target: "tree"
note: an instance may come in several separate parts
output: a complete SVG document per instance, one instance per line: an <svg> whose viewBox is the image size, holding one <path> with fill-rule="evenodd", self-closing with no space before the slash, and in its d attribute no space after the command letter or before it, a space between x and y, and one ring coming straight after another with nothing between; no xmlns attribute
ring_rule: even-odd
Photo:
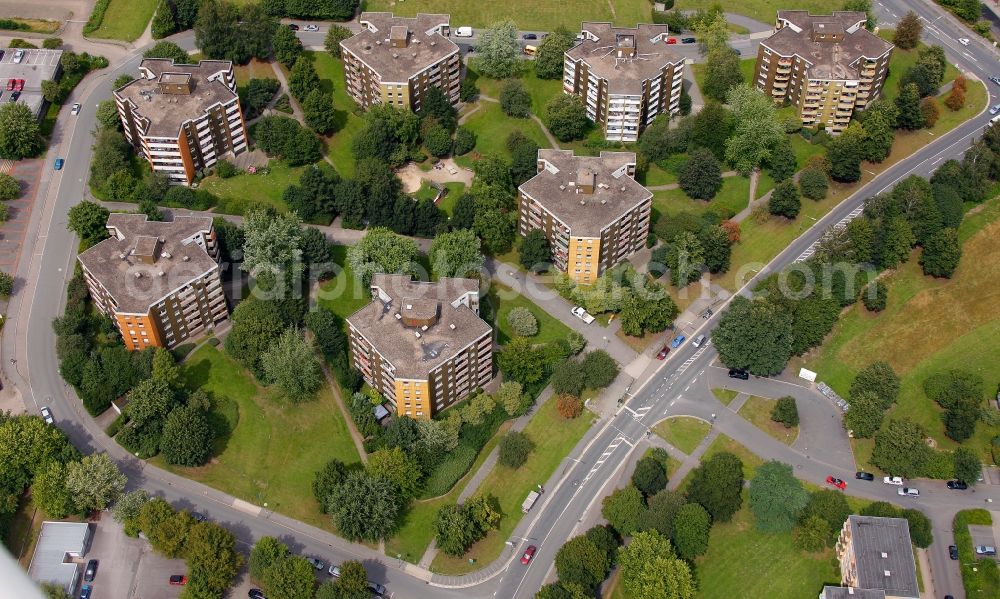
<svg viewBox="0 0 1000 599"><path fill-rule="evenodd" d="M556 401L556 408L559 415L565 419L573 419L578 417L582 414L584 407L584 401L577 395L566 393L562 393L557 396Z"/></svg>
<svg viewBox="0 0 1000 599"><path fill-rule="evenodd" d="M916 242L913 230L909 222L904 218L899 216L882 219L881 229L878 233L879 238L877 264L884 269L893 269L907 260L912 249Z"/></svg>
<svg viewBox="0 0 1000 599"><path fill-rule="evenodd" d="M911 478L922 476L927 463L930 458L931 450L924 442L924 431L919 425L908 419L890 419L888 425L881 429L875 436L875 444L871 461L875 465L884 471L895 475Z"/></svg>
<svg viewBox="0 0 1000 599"><path fill-rule="evenodd" d="M480 239L472 231L465 228L437 235L431 244L428 255L432 271L436 277L463 277L476 276L483 271L485 264L485 258L482 252Z"/></svg>
<svg viewBox="0 0 1000 599"><path fill-rule="evenodd" d="M463 505L449 504L440 508L437 514L435 522L436 538L436 544L439 549L448 555L457 556L462 555L478 539L480 535L470 513Z"/></svg>
<svg viewBox="0 0 1000 599"><path fill-rule="evenodd" d="M312 488L313 494L320 505L321 512L328 513L330 509L328 501L334 493L336 489L344 480L347 473L347 469L344 463L336 459L328 461L321 470L317 472L312 483Z"/></svg>
<svg viewBox="0 0 1000 599"><path fill-rule="evenodd" d="M334 24L330 26L324 39L324 47L329 54L335 58L341 58L341 49L340 42L351 37L354 34L346 27Z"/></svg>
<svg viewBox="0 0 1000 599"><path fill-rule="evenodd" d="M263 580L266 575L267 571L280 561L286 558L289 552L288 547L278 539L269 536L265 536L260 538L252 548L249 556L248 567L251 577L258 580Z"/></svg>
<svg viewBox="0 0 1000 599"><path fill-rule="evenodd" d="M681 558L691 561L705 553L708 548L709 534L711 526L711 518L707 511L700 505L696 503L688 503L679 509L675 516L673 526L673 540L678 554Z"/></svg>
<svg viewBox="0 0 1000 599"><path fill-rule="evenodd" d="M574 95L559 94L550 100L546 105L546 112L549 128L559 141L566 142L583 138L589 125L585 107L581 99Z"/></svg>
<svg viewBox="0 0 1000 599"><path fill-rule="evenodd" d="M170 515L160 520L152 529L144 531L154 549L170 558L177 558L183 553L186 537L196 522L187 511L175 511L170 507Z"/></svg>
<svg viewBox="0 0 1000 599"><path fill-rule="evenodd" d="M113 517L116 522L124 524L138 518L141 508L152 499L144 489L136 489L121 496L115 503L111 511Z"/></svg>
<svg viewBox="0 0 1000 599"><path fill-rule="evenodd" d="M891 151L894 140L894 132L892 124L882 112L875 112L865 116L862 128L864 134L859 141L860 156L865 160L876 163L880 163L886 159Z"/></svg>
<svg viewBox="0 0 1000 599"><path fill-rule="evenodd" d="M454 155L459 156L466 154L475 148L477 141L477 136L472 130L461 126L456 129L456 131L453 148Z"/></svg>
<svg viewBox="0 0 1000 599"><path fill-rule="evenodd" d="M794 476L790 465L771 460L758 467L756 474L750 483L748 505L755 515L757 529L763 532L772 533L791 531L798 517L799 513L808 503L809 495L802 485Z"/></svg>
<svg viewBox="0 0 1000 599"><path fill-rule="evenodd" d="M631 478L632 484L644 494L648 497L653 495L665 489L667 484L667 474L666 470L661 462L651 457L643 457L637 462Z"/></svg>
<svg viewBox="0 0 1000 599"><path fill-rule="evenodd" d="M666 266L670 269L670 281L676 288L682 288L701 277L701 271L704 264L704 250L694 233L684 231L668 244L665 259Z"/></svg>
<svg viewBox="0 0 1000 599"><path fill-rule="evenodd" d="M748 299L739 295L732 301L729 308L723 315L713 336L713 343L718 351L722 362L729 368L745 369L758 376L767 376L781 372L791 356L792 342L792 317L783 309L767 301Z"/></svg>
<svg viewBox="0 0 1000 599"><path fill-rule="evenodd" d="M530 270L544 270L551 260L551 248L548 239L543 230L539 229L532 229L523 239L519 248L519 257L521 265Z"/></svg>
<svg viewBox="0 0 1000 599"><path fill-rule="evenodd" d="M207 417L203 410L195 406L178 406L172 410L166 419L160 444L163 455L168 464L191 466L199 466L205 463L211 455L213 436Z"/></svg>
<svg viewBox="0 0 1000 599"><path fill-rule="evenodd" d="M440 126L436 126L429 130L424 139L424 145L433 157L441 157L449 155L452 151L453 142L450 134L448 130Z"/></svg>
<svg viewBox="0 0 1000 599"><path fill-rule="evenodd" d="M530 384L539 381L543 375L542 358L540 350L536 349L528 339L521 337L516 337L504 346L503 351L498 352L497 359L498 368L505 374L505 380L513 380L525 384Z"/></svg>
<svg viewBox="0 0 1000 599"><path fill-rule="evenodd" d="M884 416L885 408L878 396L869 391L864 391L857 394L852 394L848 410L844 417L845 427L857 438L871 438L881 426Z"/></svg>
<svg viewBox="0 0 1000 599"><path fill-rule="evenodd" d="M816 552L821 551L829 546L829 540L828 523L821 517L814 515L810 515L802 519L793 531L793 538L795 546L803 551Z"/></svg>
<svg viewBox="0 0 1000 599"><path fill-rule="evenodd" d="M266 380L276 385L290 401L299 402L311 399L322 383L323 376L311 344L302 337L297 328L291 328L285 330L274 342L261 358L261 363Z"/></svg>
<svg viewBox="0 0 1000 599"><path fill-rule="evenodd" d="M372 275L379 273L393 274L398 273L410 274L413 269L413 261L416 257L418 252L416 243L412 240L397 235L388 229L381 227L376 227L369 230L359 243L348 249L347 258L356 276L361 277L362 284L366 287L370 284Z"/></svg>
<svg viewBox="0 0 1000 599"><path fill-rule="evenodd" d="M92 245L108 236L106 224L111 211L96 203L85 199L70 208L68 215L67 229L76 234L85 244Z"/></svg>
<svg viewBox="0 0 1000 599"><path fill-rule="evenodd" d="M118 130L121 124L119 114L114 100L104 100L99 103L95 113L96 120L101 128L107 129Z"/></svg>
<svg viewBox="0 0 1000 599"><path fill-rule="evenodd" d="M398 495L402 502L417 495L420 489L420 481L422 474L419 464L399 447L393 447L386 449L380 449L370 454L367 465L367 470L371 475L384 478L393 483L398 491Z"/></svg>
<svg viewBox="0 0 1000 599"><path fill-rule="evenodd" d="M705 67L705 82L701 90L707 97L721 102L725 102L731 89L744 84L744 79L740 65L740 57L729 48L724 46L710 50L706 58Z"/></svg>
<svg viewBox="0 0 1000 599"><path fill-rule="evenodd" d="M893 43L898 47L905 50L913 49L918 45L923 27L917 14L912 11L908 11L900 20L897 24L893 39Z"/></svg>
<svg viewBox="0 0 1000 599"><path fill-rule="evenodd" d="M774 215L783 216L789 219L795 219L801 208L801 201L799 195L799 191L794 182L790 180L786 180L779 183L773 191L768 203L769 212Z"/></svg>
<svg viewBox="0 0 1000 599"><path fill-rule="evenodd" d="M669 540L656 531L648 531L635 534L630 543L619 552L618 562L624 587L630 596L651 599L692 599L695 594L695 583L688 564L677 557Z"/></svg>
<svg viewBox="0 0 1000 599"><path fill-rule="evenodd" d="M73 498L66 486L66 466L58 461L51 461L40 468L32 482L32 497L35 503L49 518L61 520L73 512Z"/></svg>
<svg viewBox="0 0 1000 599"><path fill-rule="evenodd" d="M687 504L688 500L684 492L663 490L648 498L647 503L648 507L639 518L639 531L655 530L669 539L673 534L674 517L681 507Z"/></svg>
<svg viewBox="0 0 1000 599"><path fill-rule="evenodd" d="M796 405L795 398L790 396L786 396L778 399L770 415L771 420L783 424L786 429L794 427L799 424L799 416Z"/></svg>
<svg viewBox="0 0 1000 599"><path fill-rule="evenodd" d="M476 61L479 71L488 77L499 79L511 77L516 74L520 66L520 58L521 50L517 25L512 21L508 20L494 24L481 33L476 47L477 57Z"/></svg>
<svg viewBox="0 0 1000 599"><path fill-rule="evenodd" d="M313 132L303 127L294 119L281 116L267 116L260 119L253 128L253 136L258 147L269 156L282 158L288 161L290 166L299 166L316 162L320 157L320 141Z"/></svg>
<svg viewBox="0 0 1000 599"><path fill-rule="evenodd" d="M778 144L772 148L771 153L766 163L769 172L775 181L783 181L792 177L797 169L797 163L793 148L787 136L781 138Z"/></svg>
<svg viewBox="0 0 1000 599"><path fill-rule="evenodd" d="M560 26L543 38L537 47L534 62L534 69L538 79L561 79L563 72L564 55L575 43L574 35L564 27Z"/></svg>
<svg viewBox="0 0 1000 599"><path fill-rule="evenodd" d="M528 308L520 307L515 307L506 316L507 323L515 334L524 337L534 336L538 331L538 321Z"/></svg>
<svg viewBox="0 0 1000 599"><path fill-rule="evenodd" d="M584 535L570 538L558 551L555 558L555 567L559 578L563 583L577 584L587 590L592 591L603 581L610 569L606 553L600 549L589 539Z"/></svg>
<svg viewBox="0 0 1000 599"><path fill-rule="evenodd" d="M191 61L188 53L175 43L170 41L159 41L143 53L143 58L162 58L171 60L176 64L184 64Z"/></svg>
<svg viewBox="0 0 1000 599"><path fill-rule="evenodd" d="M496 395L497 401L502 406L509 416L513 417L522 414L525 407L524 404L523 386L515 381L506 381L500 385Z"/></svg>
<svg viewBox="0 0 1000 599"><path fill-rule="evenodd" d="M799 178L799 189L803 197L814 200L820 200L826 198L828 191L828 182L826 174L820 170L816 169L806 169L801 172Z"/></svg>
<svg viewBox="0 0 1000 599"><path fill-rule="evenodd" d="M603 499L602 504L602 515L621 535L626 536L633 534L638 528L639 519L645 509L642 493L634 485L629 485L623 488L617 489Z"/></svg>
<svg viewBox="0 0 1000 599"><path fill-rule="evenodd" d="M920 101L920 109L923 119L924 127L931 128L935 125L940 115L940 110L938 107L936 98L928 97Z"/></svg>
<svg viewBox="0 0 1000 599"><path fill-rule="evenodd" d="M879 281L873 281L863 290L862 295L863 303L866 309L872 312L878 312L884 310L887 305L888 286Z"/></svg>
<svg viewBox="0 0 1000 599"><path fill-rule="evenodd" d="M663 287L658 285L654 289L641 292L626 291L619 314L622 330L626 335L635 336L640 336L647 332L659 332L670 326L674 319L679 313L679 309Z"/></svg>
<svg viewBox="0 0 1000 599"><path fill-rule="evenodd" d="M42 149L42 143L38 122L27 105L22 102L8 103L0 105L0 158L17 160L34 156Z"/></svg>
<svg viewBox="0 0 1000 599"><path fill-rule="evenodd" d="M900 390L900 378L886 361L877 361L871 363L856 374L851 384L850 395L852 399L865 392L873 393L878 399L883 410L888 409L895 402Z"/></svg>
<svg viewBox="0 0 1000 599"><path fill-rule="evenodd" d="M605 350L595 350L587 353L582 361L583 377L586 387L592 389L602 389L610 385L618 375L620 369L617 363Z"/></svg>
<svg viewBox="0 0 1000 599"><path fill-rule="evenodd" d="M711 515L714 522L728 522L740 508L742 504L741 492L743 487L743 466L739 457L723 451L702 462L693 472L688 489L688 499L701 504Z"/></svg>
<svg viewBox="0 0 1000 599"><path fill-rule="evenodd" d="M507 79L501 88L499 100L501 108L506 115L518 118L525 118L529 116L531 107L531 97L519 79Z"/></svg>
<svg viewBox="0 0 1000 599"><path fill-rule="evenodd" d="M956 230L951 228L945 228L930 237L925 244L920 260L924 274L936 277L950 278L960 262L962 249Z"/></svg>
<svg viewBox="0 0 1000 599"><path fill-rule="evenodd" d="M534 444L528 436L518 431L510 431L500 440L498 455L498 462L507 467L513 469L518 469L527 459L528 455L534 448Z"/></svg>
<svg viewBox="0 0 1000 599"><path fill-rule="evenodd" d="M978 455L972 448L961 446L955 449L953 456L955 475L958 480L965 481L971 484L975 484L982 472L982 464Z"/></svg>
<svg viewBox="0 0 1000 599"><path fill-rule="evenodd" d="M283 215L278 215L266 210L255 210L246 216L243 229L245 238L243 246L244 257L241 269L258 276L259 269L285 271L301 258L300 244L302 232L300 218L294 213Z"/></svg>
<svg viewBox="0 0 1000 599"><path fill-rule="evenodd" d="M948 96L945 100L945 104L951 111L957 111L964 107L966 100L966 93L964 85L955 85L960 77L964 82L964 76L959 75L954 82L951 90Z"/></svg>
<svg viewBox="0 0 1000 599"><path fill-rule="evenodd" d="M202 522L193 526L188 534L185 551L188 568L188 582L187 591L197 597L212 596L221 596L231 585L242 563L242 556L236 551L234 534L224 528L211 522Z"/></svg>
<svg viewBox="0 0 1000 599"><path fill-rule="evenodd" d="M498 210L489 210L481 211L477 209L474 217L473 230L480 236L487 251L493 254L503 253L510 249L515 232L513 220L506 214Z"/></svg>
<svg viewBox="0 0 1000 599"><path fill-rule="evenodd" d="M336 113L333 107L332 95L322 92L317 88L309 91L304 100L302 105L305 121L308 126L319 134L329 134L335 129L336 123Z"/></svg>
<svg viewBox="0 0 1000 599"><path fill-rule="evenodd" d="M726 159L726 143L733 133L734 119L731 112L718 102L710 99L703 109L691 118L691 128L687 148L690 152L696 147L706 147L721 161Z"/></svg>
<svg viewBox="0 0 1000 599"><path fill-rule="evenodd" d="M86 512L103 509L116 500L123 492L127 479L105 453L86 455L79 462L72 462L67 465L65 486L73 497L75 508L81 512Z"/></svg>
<svg viewBox="0 0 1000 599"><path fill-rule="evenodd" d="M770 158L772 150L787 136L777 119L774 102L760 91L749 86L740 85L730 89L727 95L727 100L732 110L735 124L733 134L726 142L726 159L737 171L745 176Z"/></svg>
<svg viewBox="0 0 1000 599"><path fill-rule="evenodd" d="M828 489L824 489L811 492L808 501L798 518L801 525L811 517L816 517L822 520L825 526L824 545L829 545L837 538L845 520L854 511L850 506L844 493Z"/></svg>
<svg viewBox="0 0 1000 599"><path fill-rule="evenodd" d="M294 65L303 51L303 46L296 34L289 26L278 26L275 31L272 40L272 46L275 59L280 63L290 68Z"/></svg>
<svg viewBox="0 0 1000 599"><path fill-rule="evenodd" d="M851 127L849 126L846 131L831 141L827 147L827 157L830 163L830 177L834 180L840 182L854 182L861 179L861 167L862 153L858 135L844 135Z"/></svg>
<svg viewBox="0 0 1000 599"><path fill-rule="evenodd" d="M710 150L703 148L697 148L690 153L689 158L681 167L678 177L679 184L685 193L691 198L707 200L712 199L718 192L722 185L722 172L720 164Z"/></svg>
<svg viewBox="0 0 1000 599"><path fill-rule="evenodd" d="M261 358L269 349L272 343L279 337L286 326L275 303L251 297L239 303L232 313L232 325L231 330L225 341L226 352L250 369L257 378L263 378L265 374L262 367Z"/></svg>
<svg viewBox="0 0 1000 599"><path fill-rule="evenodd" d="M336 488L328 505L333 517L333 521L339 532L349 539L376 542L390 535L397 525L400 503L394 483L386 478L361 471L355 471L348 474L341 485Z"/></svg>
<svg viewBox="0 0 1000 599"><path fill-rule="evenodd" d="M291 68L288 80L288 86L291 93L296 99L303 100L312 91L319 88L320 82L319 78L312 63L304 56L299 56L295 61Z"/></svg>
<svg viewBox="0 0 1000 599"><path fill-rule="evenodd" d="M919 90L916 84L911 83L902 87L899 94L896 99L896 105L899 111L898 122L898 126L904 129L913 130L922 128L925 124L923 112L921 111Z"/></svg>

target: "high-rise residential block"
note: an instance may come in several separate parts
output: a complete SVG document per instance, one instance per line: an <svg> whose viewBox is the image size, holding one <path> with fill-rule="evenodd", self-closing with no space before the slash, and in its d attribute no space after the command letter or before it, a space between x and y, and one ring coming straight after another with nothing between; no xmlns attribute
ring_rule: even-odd
<svg viewBox="0 0 1000 599"><path fill-rule="evenodd" d="M820 598L833 599L853 595L859 590L864 592L857 594L865 598L883 596L888 599L916 599L920 596L908 521L902 518L892 518L852 515L845 521L836 544L836 554L840 564L843 588L826 588Z"/></svg>

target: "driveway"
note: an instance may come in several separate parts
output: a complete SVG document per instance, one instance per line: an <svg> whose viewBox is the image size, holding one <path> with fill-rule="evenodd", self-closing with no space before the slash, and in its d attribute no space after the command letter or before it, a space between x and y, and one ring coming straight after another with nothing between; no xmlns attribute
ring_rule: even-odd
<svg viewBox="0 0 1000 599"><path fill-rule="evenodd" d="M84 560L97 559L99 563L96 577L93 583L94 596L109 599L128 599L138 579L138 567L145 553L149 552L148 544L143 540L126 536L121 525L114 521L109 512L102 512L100 520L96 522L91 547Z"/></svg>
<svg viewBox="0 0 1000 599"><path fill-rule="evenodd" d="M0 0L0 17L13 17L43 19L61 21L72 18L76 20L87 20L91 12L94 0L46 0L42 2L25 2L21 0Z"/></svg>

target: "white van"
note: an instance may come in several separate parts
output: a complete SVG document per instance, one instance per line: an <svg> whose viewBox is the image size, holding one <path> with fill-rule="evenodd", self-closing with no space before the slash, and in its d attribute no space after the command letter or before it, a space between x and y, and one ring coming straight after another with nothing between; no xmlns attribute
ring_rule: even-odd
<svg viewBox="0 0 1000 599"><path fill-rule="evenodd" d="M459 27L455 30L455 37L473 37L473 29L468 26L463 26Z"/></svg>
<svg viewBox="0 0 1000 599"><path fill-rule="evenodd" d="M694 339L692 343L696 348L701 346L706 340L707 339L705 335L700 335Z"/></svg>

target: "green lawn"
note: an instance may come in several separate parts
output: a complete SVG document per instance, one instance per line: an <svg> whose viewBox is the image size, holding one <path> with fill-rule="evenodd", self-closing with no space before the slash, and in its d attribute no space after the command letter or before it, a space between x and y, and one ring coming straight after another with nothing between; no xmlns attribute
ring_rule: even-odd
<svg viewBox="0 0 1000 599"><path fill-rule="evenodd" d="M506 116L497 102L479 101L480 108L470 116L463 126L473 131L477 137L476 146L472 151L455 159L461 166L471 166L477 154L482 154L496 153L508 159L509 153L506 148L506 139L513 131L518 130L537 143L540 148L549 148L550 146L542 130L535 121L529 118L519 119Z"/></svg>
<svg viewBox="0 0 1000 599"><path fill-rule="evenodd" d="M355 161L351 148L354 136L362 127L362 118L353 112L356 108L356 104L346 91L343 61L334 58L325 52L313 52L309 51L304 54L312 58L315 69L320 79L322 90L332 94L337 120L335 133L330 138L324 138L327 155L343 178L353 178L355 171Z"/></svg>
<svg viewBox="0 0 1000 599"><path fill-rule="evenodd" d="M739 414L759 429L785 444L790 445L795 441L798 435L799 427L786 428L781 424L773 421L770 417L771 412L777 402L773 399L756 396L750 396L740 409Z"/></svg>
<svg viewBox="0 0 1000 599"><path fill-rule="evenodd" d="M990 526L992 522L990 511L983 509L962 510L956 514L953 527L956 545L959 551L961 571L965 590L968 597L1000 597L1000 571L995 561L991 558L977 559L973 547L973 542L968 528L969 524Z"/></svg>
<svg viewBox="0 0 1000 599"><path fill-rule="evenodd" d="M898 90L899 81L907 70L917 62L919 51L927 46L921 42L916 48L909 50L903 50L898 47L894 48L890 61L888 73L884 82L882 96L888 100L894 100L898 95ZM953 65L949 63L946 68L943 80L943 84L947 83L954 79L959 73L958 69ZM894 35L894 29L880 29L879 36L891 42Z"/></svg>
<svg viewBox="0 0 1000 599"><path fill-rule="evenodd" d="M938 406L924 395L921 384L931 374L954 368L970 370L983 377L989 392L1000 378L1000 363L995 358L1000 352L1000 320L993 302L1000 265L995 257L1000 250L1000 198L994 198L965 220L958 231L964 243L962 260L952 279L942 280L925 277L921 272L915 251L909 262L884 278L889 287L888 308L874 317L858 304L843 315L824 345L805 360L803 365L818 372L820 378L846 397L855 373L869 363L879 359L889 361L902 379L898 402L888 413L894 417L907 416L922 425L942 449L951 450L958 445L945 436ZM980 422L976 435L965 444L988 456L988 439L996 433ZM855 441L858 458L869 456L871 443Z"/></svg>
<svg viewBox="0 0 1000 599"><path fill-rule="evenodd" d="M741 57L740 64L740 69L746 84L753 84L755 72L756 55ZM705 63L695 63L691 65L695 81L699 89L703 90L705 85L706 73ZM690 10L686 7L685 10Z"/></svg>
<svg viewBox="0 0 1000 599"><path fill-rule="evenodd" d="M710 425L701 419L681 416L666 419L655 425L653 431L667 442L686 454L691 455L710 430Z"/></svg>
<svg viewBox="0 0 1000 599"><path fill-rule="evenodd" d="M276 79L273 68L270 62L260 60L255 58L245 65L234 65L234 69L237 86L241 88L247 85L250 79Z"/></svg>
<svg viewBox="0 0 1000 599"><path fill-rule="evenodd" d="M145 30L153 14L158 0L110 0L100 27L88 35L95 38L116 39L130 42L139 38Z"/></svg>
<svg viewBox="0 0 1000 599"><path fill-rule="evenodd" d="M460 182L445 183L447 192L438 203L438 207L447 214L449 218L452 216L455 205L460 197L465 194L465 184Z"/></svg>
<svg viewBox="0 0 1000 599"><path fill-rule="evenodd" d="M651 22L651 4L646 0L617 0L613 3L606 0L566 0L558 3L538 2L531 0L517 0L506 2L468 2L464 0L409 0L403 3L392 0L368 0L365 10L394 12L398 16L413 16L419 13L445 13L451 15L451 24L453 28L460 26L487 27L497 22L509 19L514 20L521 30L533 30L550 31L561 25L572 31L579 31L581 20L598 21L612 21L621 26L633 26L640 22L644 23Z"/></svg>
<svg viewBox="0 0 1000 599"><path fill-rule="evenodd" d="M217 212L228 214L245 214L247 207L262 206L271 207L284 214L289 209L282 196L286 188L297 183L305 167L291 167L279 160L271 160L268 165L269 174L256 174L242 173L226 179L222 179L215 175L205 178L201 183L201 187L219 198Z"/></svg>
<svg viewBox="0 0 1000 599"><path fill-rule="evenodd" d="M456 558L439 553L430 567L432 571L447 574L461 574L476 570L492 562L505 550L505 542L523 516L520 507L527 494L552 475L559 464L580 440L591 425L591 420L588 412L573 420L565 420L556 411L556 401L550 400L540 406L523 431L534 443L535 447L525 463L517 471L498 464L482 482L478 491L497 496L503 515L499 531L493 531L484 539L475 544L464 556Z"/></svg>
<svg viewBox="0 0 1000 599"><path fill-rule="evenodd" d="M515 77L520 79L524 87L529 93L532 99L532 112L540 117L544 117L546 104L554 97L562 94L562 84L561 79L539 79L535 74L533 63L526 61L522 64L521 72ZM476 62L474 58L468 67L467 76L475 82L481 94L497 100L499 99L504 80L493 79L479 74L476 68Z"/></svg>
<svg viewBox="0 0 1000 599"><path fill-rule="evenodd" d="M722 404L727 406L738 396L739 392L731 389L713 388L711 390L713 394Z"/></svg>
<svg viewBox="0 0 1000 599"><path fill-rule="evenodd" d="M748 177L724 177L722 186L715 198L709 201L696 200L689 198L680 188L654 192L653 203L654 221L663 215L670 216L684 211L700 213L713 210L729 216L736 214L748 205L750 181Z"/></svg>
<svg viewBox="0 0 1000 599"><path fill-rule="evenodd" d="M317 298L320 305L330 310L342 318L346 318L372 301L370 290L363 288L359 278L355 276L351 267L347 260L347 246L335 245L332 248L333 262L341 268L340 272L336 276L321 283L319 293Z"/></svg>
<svg viewBox="0 0 1000 599"><path fill-rule="evenodd" d="M494 324L497 331L497 342L501 345L508 343L510 339L516 336L507 323L507 316L511 310L517 307L527 308L536 318L538 322L538 333L530 338L533 343L543 344L566 338L570 331L568 327L533 303L529 299L494 280L489 291L488 300L491 304L496 315Z"/></svg>
<svg viewBox="0 0 1000 599"><path fill-rule="evenodd" d="M788 9L788 3L780 0L683 0L676 5L682 6L683 10L709 9L716 5L720 6L727 12L731 12L747 16L767 24L773 24L776 17L777 10ZM794 4L795 10L808 10L815 14L830 14L831 10L839 10L840 4L831 4L822 0L797 0Z"/></svg>
<svg viewBox="0 0 1000 599"><path fill-rule="evenodd" d="M188 388L205 390L213 399L212 424L222 435L216 439L216 455L208 465L198 468L171 467L159 458L153 459L157 465L257 505L267 504L269 508L313 525L332 530L331 520L321 514L311 492L311 486L315 473L332 458L350 464L359 462L359 457L331 390L325 386L313 401L299 405L290 405L276 398L275 394L258 386L247 371L216 347L204 345L190 356L184 364L183 373Z"/></svg>

